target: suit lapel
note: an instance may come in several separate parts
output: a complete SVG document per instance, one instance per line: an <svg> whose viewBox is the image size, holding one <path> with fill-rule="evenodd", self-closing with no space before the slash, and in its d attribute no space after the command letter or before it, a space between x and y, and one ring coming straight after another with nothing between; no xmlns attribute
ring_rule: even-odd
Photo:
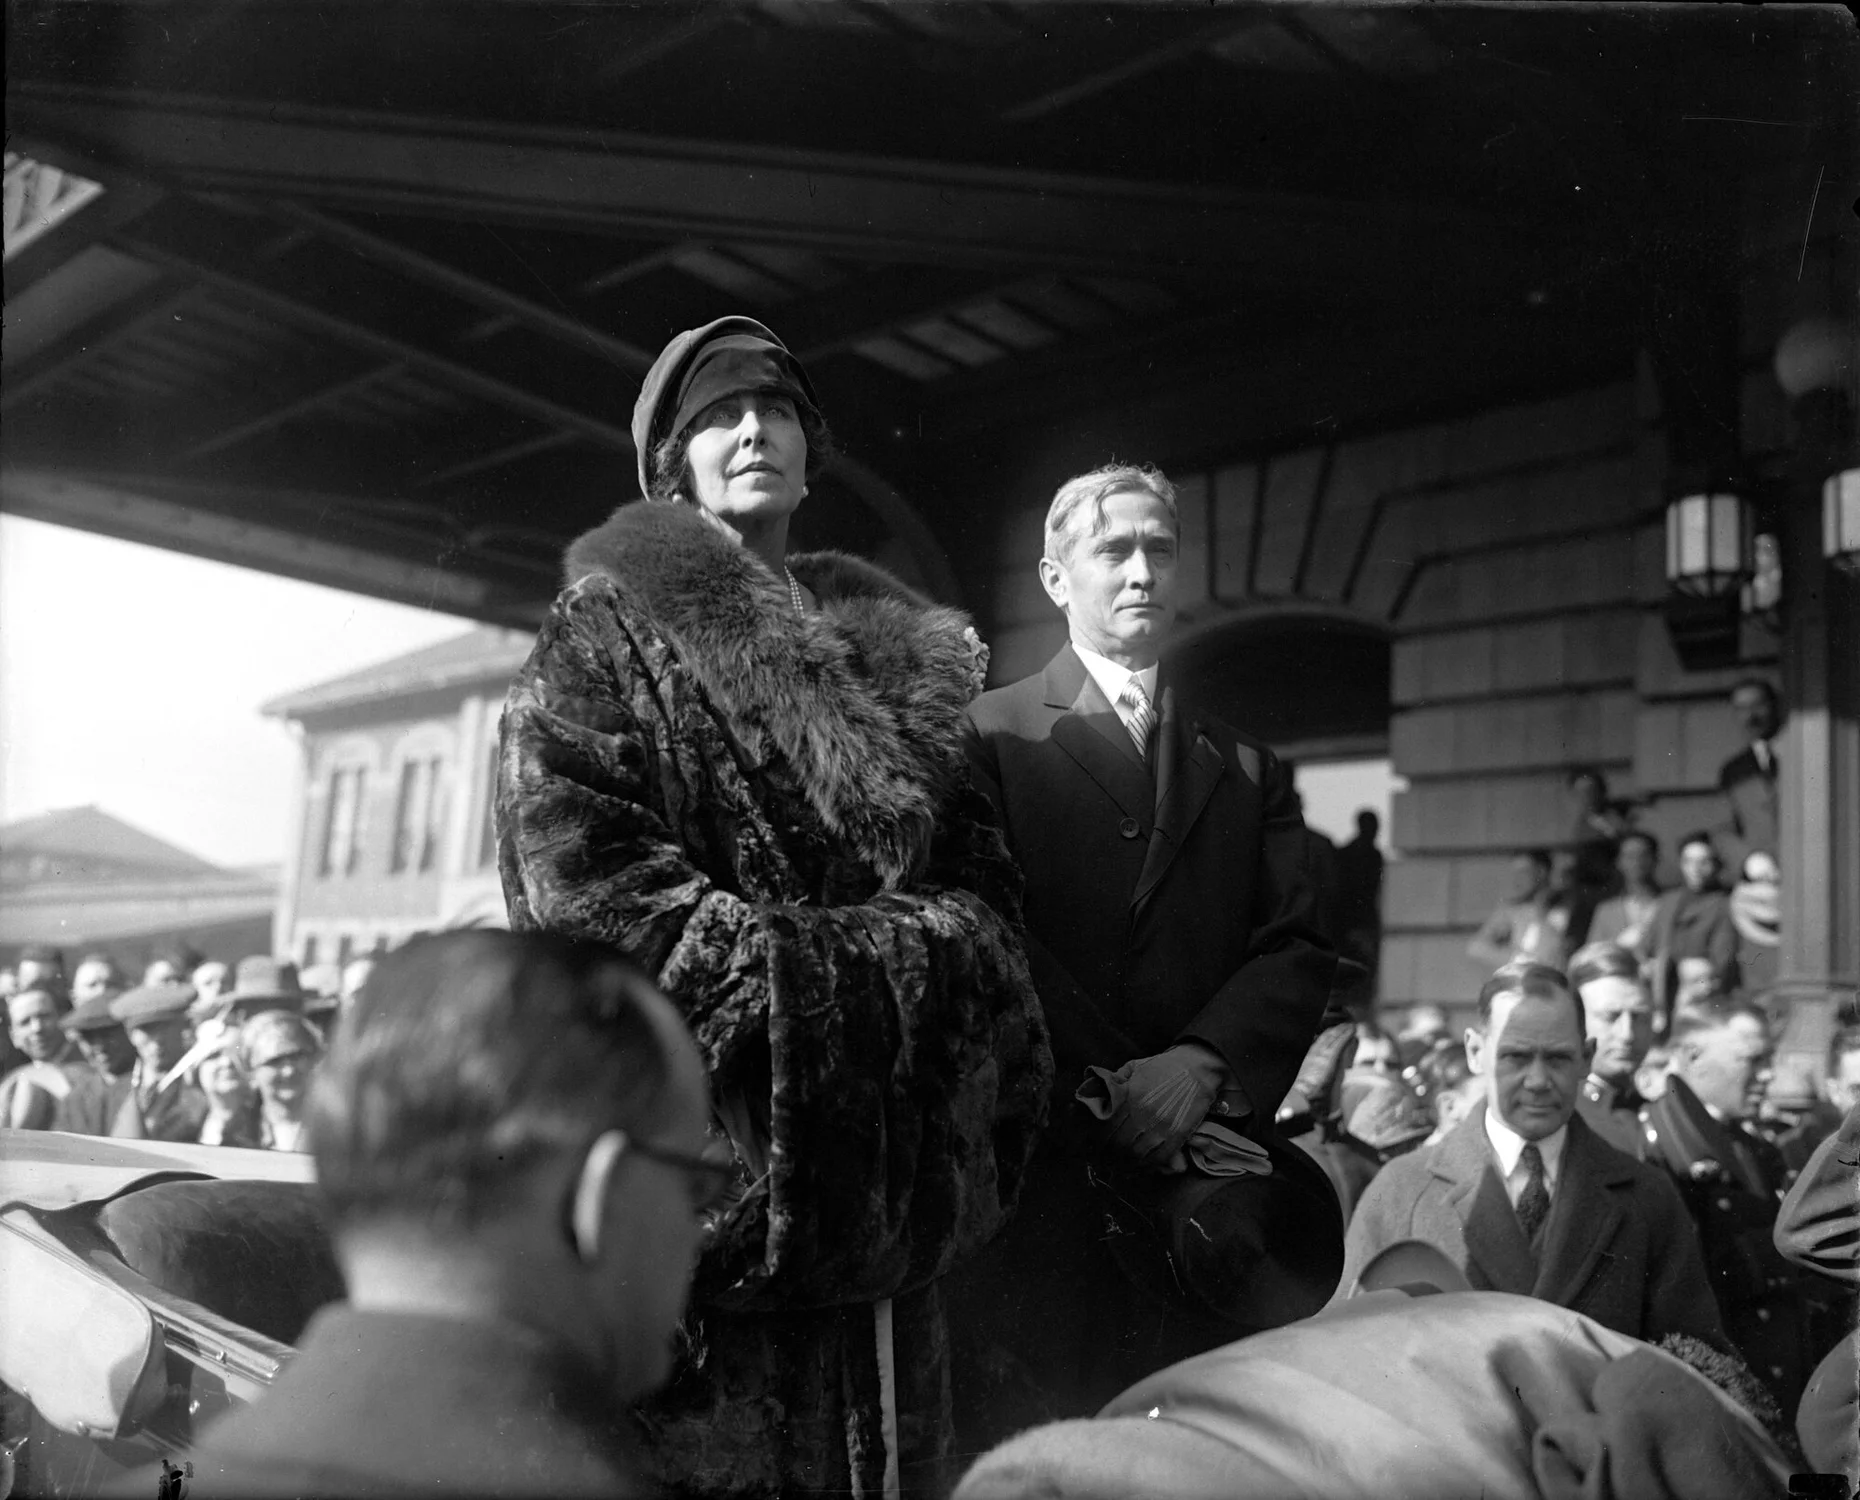
<svg viewBox="0 0 1860 1500"><path fill-rule="evenodd" d="M1156 800L1155 823L1132 901L1134 907L1145 901L1164 876L1208 802L1225 767L1221 754L1191 718L1182 712L1175 693L1165 674L1160 686L1160 724L1156 740Z"/></svg>
<svg viewBox="0 0 1860 1500"><path fill-rule="evenodd" d="M1447 1201L1460 1221L1468 1258L1480 1269L1490 1289L1528 1295L1538 1277L1537 1263L1498 1173L1496 1161L1485 1135L1483 1106L1447 1136L1432 1171L1449 1182Z"/></svg>
<svg viewBox="0 0 1860 1500"><path fill-rule="evenodd" d="M1633 1180L1632 1164L1605 1148L1576 1115L1570 1121L1551 1212L1543 1231L1541 1260L1532 1295L1565 1307L1572 1306L1620 1226L1624 1212L1611 1184Z"/></svg>
<svg viewBox="0 0 1860 1500"><path fill-rule="evenodd" d="M1049 664L1044 675L1044 701L1048 707L1066 710L1052 727L1051 738L1124 812L1147 828L1155 815L1155 786L1120 718L1069 644Z"/></svg>

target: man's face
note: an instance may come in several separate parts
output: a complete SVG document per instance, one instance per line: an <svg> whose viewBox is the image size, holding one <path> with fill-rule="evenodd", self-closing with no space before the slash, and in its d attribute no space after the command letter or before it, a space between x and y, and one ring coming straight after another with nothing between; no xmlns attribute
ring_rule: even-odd
<svg viewBox="0 0 1860 1500"><path fill-rule="evenodd" d="M1680 872L1687 888L1695 892L1702 892L1712 887L1719 872L1719 860L1711 845L1694 841L1684 846L1680 852Z"/></svg>
<svg viewBox="0 0 1860 1500"><path fill-rule="evenodd" d="M1520 856L1513 859L1508 869L1507 885L1508 899L1514 902L1523 902L1533 899L1547 884L1548 868L1530 856Z"/></svg>
<svg viewBox="0 0 1860 1500"><path fill-rule="evenodd" d="M1719 993L1722 987L1717 967L1710 958L1696 955L1681 958L1676 962L1674 1004L1677 1008Z"/></svg>
<svg viewBox="0 0 1860 1500"><path fill-rule="evenodd" d="M1091 509L1083 505L1074 515L1067 559L1042 558L1040 576L1051 599L1065 612L1073 639L1088 649L1135 670L1153 664L1174 621L1177 560L1177 531L1163 502L1147 491L1125 491L1110 496L1104 503L1105 527L1093 533Z"/></svg>
<svg viewBox="0 0 1860 1500"><path fill-rule="evenodd" d="M145 987L169 985L181 982L182 978L179 967L173 960L161 958L151 962L145 969L142 982Z"/></svg>
<svg viewBox="0 0 1860 1500"><path fill-rule="evenodd" d="M109 1077L118 1077L128 1072L134 1065L137 1054L125 1030L119 1026L97 1027L76 1033L75 1041L80 1053L93 1068Z"/></svg>
<svg viewBox="0 0 1860 1500"><path fill-rule="evenodd" d="M56 1056L65 1044L59 1024L59 1010L52 996L43 990L27 990L10 997L7 1002L11 1040L17 1048L33 1061L47 1061Z"/></svg>
<svg viewBox="0 0 1860 1500"><path fill-rule="evenodd" d="M1827 1097L1832 1104L1844 1112L1860 1106L1860 1051L1849 1051L1841 1055L1825 1083Z"/></svg>
<svg viewBox="0 0 1860 1500"><path fill-rule="evenodd" d="M191 980L199 998L205 1001L215 1001L232 989L232 974L228 965L219 961L210 961L201 965L194 970Z"/></svg>
<svg viewBox="0 0 1860 1500"><path fill-rule="evenodd" d="M1583 1004L1588 1038L1595 1048L1591 1068L1595 1076L1618 1084L1629 1082L1651 1045L1653 1017L1651 1002L1641 985L1631 979L1606 975L1582 985L1579 992Z"/></svg>
<svg viewBox="0 0 1860 1500"><path fill-rule="evenodd" d="M1744 686L1735 690L1731 700L1732 708L1749 739L1769 739L1779 727L1779 715L1775 701L1769 691L1753 686Z"/></svg>
<svg viewBox="0 0 1860 1500"><path fill-rule="evenodd" d="M74 1003L81 1003L113 992L121 988L121 979L113 964L104 959L93 959L80 963L73 976L70 992Z"/></svg>
<svg viewBox="0 0 1860 1500"><path fill-rule="evenodd" d="M188 1030L185 1021L179 1018L165 1018L145 1022L128 1028L129 1037L147 1073L164 1074L185 1054L189 1040Z"/></svg>
<svg viewBox="0 0 1860 1500"><path fill-rule="evenodd" d="M1767 1027L1753 1016L1739 1014L1718 1028L1687 1037L1678 1049L1678 1072L1701 1100L1727 1119L1743 1120L1756 1115L1771 1077L1771 1049Z"/></svg>
<svg viewBox="0 0 1860 1500"><path fill-rule="evenodd" d="M1616 860L1617 868L1627 886L1633 889L1645 888L1653 883L1656 863L1652 847L1645 839L1629 837L1622 842Z"/></svg>
<svg viewBox="0 0 1860 1500"><path fill-rule="evenodd" d="M1467 1031L1468 1063L1485 1078L1487 1106L1514 1131L1527 1140L1542 1140L1563 1126L1574 1112L1580 1084L1588 1069L1592 1048L1579 1027L1575 1005L1565 995L1533 996L1514 993L1494 998L1487 1032Z"/></svg>

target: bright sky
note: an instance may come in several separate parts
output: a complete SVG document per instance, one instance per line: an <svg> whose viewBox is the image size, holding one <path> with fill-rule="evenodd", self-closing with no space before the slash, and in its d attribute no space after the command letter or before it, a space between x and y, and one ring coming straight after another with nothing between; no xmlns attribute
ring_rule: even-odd
<svg viewBox="0 0 1860 1500"><path fill-rule="evenodd" d="M284 852L295 745L285 724L259 715L259 705L275 696L463 632L468 620L0 514L0 821L91 802L126 821L221 864L275 862Z"/></svg>

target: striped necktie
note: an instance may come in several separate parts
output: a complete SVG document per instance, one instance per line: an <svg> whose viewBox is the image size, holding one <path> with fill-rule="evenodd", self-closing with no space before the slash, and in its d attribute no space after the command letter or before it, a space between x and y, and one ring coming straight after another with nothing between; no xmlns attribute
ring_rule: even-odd
<svg viewBox="0 0 1860 1500"><path fill-rule="evenodd" d="M1545 1167L1540 1149L1535 1142L1527 1142L1523 1148L1520 1159L1527 1170L1527 1181L1516 1204L1518 1217L1528 1240L1535 1242L1549 1213L1550 1201L1547 1185Z"/></svg>
<svg viewBox="0 0 1860 1500"><path fill-rule="evenodd" d="M1119 701L1129 709L1130 715L1125 724L1141 758L1148 764L1150 742L1156 727L1156 715L1149 699L1138 677L1134 674L1128 679Z"/></svg>

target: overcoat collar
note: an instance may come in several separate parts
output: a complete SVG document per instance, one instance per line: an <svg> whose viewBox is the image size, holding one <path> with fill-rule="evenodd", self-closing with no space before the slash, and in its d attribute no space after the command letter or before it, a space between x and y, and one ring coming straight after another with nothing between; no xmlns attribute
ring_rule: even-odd
<svg viewBox="0 0 1860 1500"><path fill-rule="evenodd" d="M1481 1103L1441 1142L1429 1169L1446 1183L1446 1199L1460 1221L1467 1252L1492 1289L1524 1294L1567 1306L1578 1295L1618 1229L1624 1211L1616 1189L1633 1185L1634 1163L1603 1145L1576 1115L1571 1118L1550 1217L1543 1229L1540 1253L1532 1250L1500 1177L1485 1129L1486 1104Z"/></svg>
<svg viewBox="0 0 1860 1500"><path fill-rule="evenodd" d="M781 753L823 823L867 859L888 887L905 884L926 860L939 809L963 785L962 713L981 687L987 656L963 613L925 601L881 569L850 556L827 552L792 556L787 565L817 596L819 612L795 613L784 579L689 505L641 501L622 506L568 549L563 607L574 608L583 590L612 585L626 626L662 637L752 758L763 759L765 737Z"/></svg>
<svg viewBox="0 0 1860 1500"><path fill-rule="evenodd" d="M1117 805L1124 815L1148 827L1155 817L1156 786L1119 716L1069 643L1049 663L1043 675L1043 700L1048 707L1065 711L1052 727L1053 739Z"/></svg>

